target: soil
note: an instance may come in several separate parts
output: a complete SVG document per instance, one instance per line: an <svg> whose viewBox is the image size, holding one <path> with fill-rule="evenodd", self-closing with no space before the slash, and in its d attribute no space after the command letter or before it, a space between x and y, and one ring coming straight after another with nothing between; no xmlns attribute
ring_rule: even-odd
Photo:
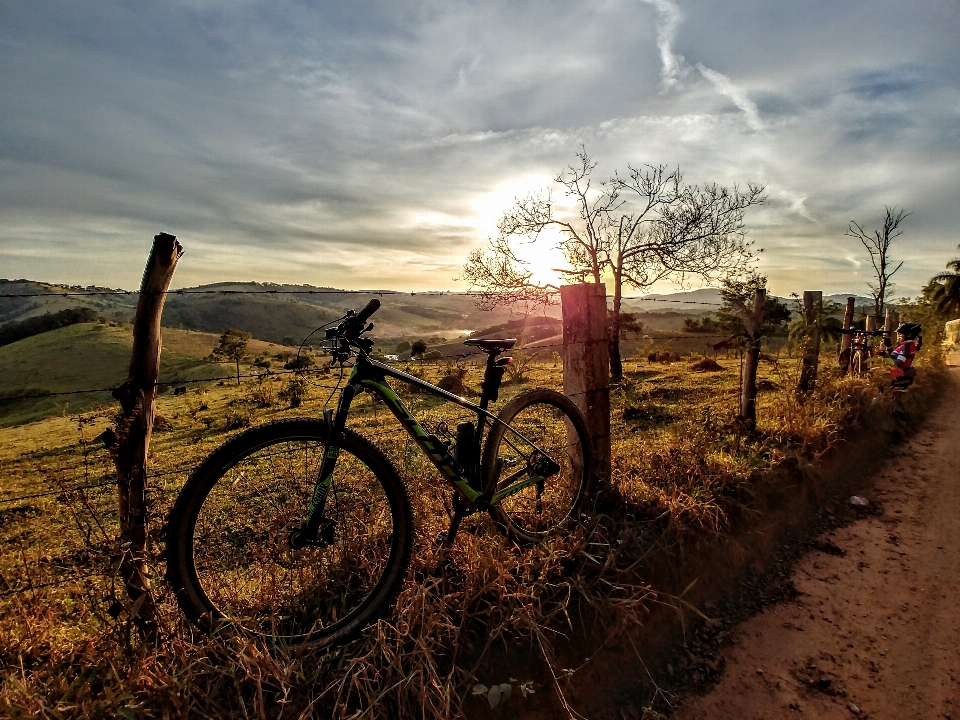
<svg viewBox="0 0 960 720"><path fill-rule="evenodd" d="M667 670L677 676L676 688L665 688L666 705L678 706L673 720L744 720L784 718L960 718L960 510L960 404L956 384L918 433L899 447L874 477L865 479L858 492L870 502L865 508L845 502L822 512L819 537L783 550L778 563L758 588L764 597L753 596L753 604L766 607L757 615L739 624L730 617L748 614L736 597L705 613L717 615L689 638L682 655ZM705 668L699 689L709 688L703 697L677 696L677 691L690 692L688 666Z"/></svg>

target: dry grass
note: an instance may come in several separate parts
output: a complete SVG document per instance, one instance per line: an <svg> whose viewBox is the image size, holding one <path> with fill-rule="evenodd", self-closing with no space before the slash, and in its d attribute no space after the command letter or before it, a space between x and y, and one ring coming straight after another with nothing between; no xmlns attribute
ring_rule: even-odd
<svg viewBox="0 0 960 720"><path fill-rule="evenodd" d="M121 592L111 579L116 560L116 502L112 486L68 490L109 480L112 472L105 450L90 441L111 422L109 407L69 421L59 418L0 431L1 497L56 491L51 495L0 505L0 712L12 716L67 717L447 717L487 707L487 696L470 694L475 685L511 684L510 705L565 708L564 687L578 671L565 649L588 626L594 648L626 626L642 623L653 594L635 570L659 551L693 536L722 534L755 472L795 457L810 462L859 423L891 415L892 396L881 391L884 381L841 379L823 371L818 389L802 403L791 394L793 360L762 367L758 433L742 437L732 423L738 388L736 360L719 360L725 371L693 373L687 360L672 364L628 361L625 382L613 391L613 487L579 528L540 547L519 549L504 541L484 516L468 518L452 550L439 550L431 541L447 524L449 497L432 469L382 406L362 394L353 425L382 445L405 476L414 504L417 534L413 563L394 613L343 650L321 656L285 656L238 637L213 641L185 626L157 568L161 633L155 644L144 643L131 629ZM283 416L317 414L330 390L311 386L300 409L265 400L280 395L281 380L270 378L242 386L216 385L178 397L162 395L157 408L171 426L154 436L151 458L152 543L162 548L162 521L190 469L234 431L226 428L240 416L255 424ZM527 367L528 382L505 385L501 402L528 386L559 386L559 370L548 361ZM404 396L417 415L456 427L458 412L423 395ZM482 370L468 365L463 382L476 388ZM427 366L421 371L436 382L449 368Z"/></svg>

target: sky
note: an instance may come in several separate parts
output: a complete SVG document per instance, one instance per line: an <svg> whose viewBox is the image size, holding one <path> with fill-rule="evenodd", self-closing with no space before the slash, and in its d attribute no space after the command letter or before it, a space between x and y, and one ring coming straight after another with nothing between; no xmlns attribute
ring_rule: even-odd
<svg viewBox="0 0 960 720"><path fill-rule="evenodd" d="M467 254L496 234L496 221L518 196L548 188L582 145L597 162L598 180L644 163L678 166L689 183L765 184L769 203L749 211L745 219L772 292L783 295L808 289L865 294L871 271L866 251L844 233L851 219L878 228L888 204L910 211L892 253L902 263L894 295L912 295L956 253L960 238L960 1L597 0L318 2L279 0L171 0L161 3L101 0L4 0L0 10L0 277L135 289L155 233L177 234L186 251L173 278L175 287L220 281L255 280L348 288L466 289L458 277ZM540 276L557 263L549 240L523 251Z"/></svg>

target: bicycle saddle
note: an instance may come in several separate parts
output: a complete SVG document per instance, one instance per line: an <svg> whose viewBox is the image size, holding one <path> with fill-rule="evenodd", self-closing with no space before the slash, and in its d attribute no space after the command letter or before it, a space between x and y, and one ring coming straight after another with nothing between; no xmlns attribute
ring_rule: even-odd
<svg viewBox="0 0 960 720"><path fill-rule="evenodd" d="M473 339L467 340L462 344L478 347L485 352L503 351L512 348L518 340L515 339Z"/></svg>

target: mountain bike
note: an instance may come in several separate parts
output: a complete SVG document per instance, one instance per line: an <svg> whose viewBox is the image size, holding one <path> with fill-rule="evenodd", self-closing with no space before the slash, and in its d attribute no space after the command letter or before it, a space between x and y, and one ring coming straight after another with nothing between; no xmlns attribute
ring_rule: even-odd
<svg viewBox="0 0 960 720"><path fill-rule="evenodd" d="M882 337L889 334L884 330L872 331L851 328L840 330L842 334L852 334L851 344L848 349L849 359L846 366L852 377L860 377L868 373L868 360L876 354L870 337Z"/></svg>
<svg viewBox="0 0 960 720"><path fill-rule="evenodd" d="M231 628L284 645L326 648L346 642L388 611L396 600L411 558L414 525L411 501L399 472L381 449L347 425L352 400L361 392L371 392L385 404L453 490L451 522L442 542L452 545L462 518L479 511L487 511L499 529L517 542L537 542L574 521L591 493L591 444L584 419L570 398L546 388L519 393L494 416L488 405L496 402L508 357L500 355L515 345L515 339L481 339L464 342L487 354L479 405L371 357L373 341L362 336L374 328L366 322L381 304L374 298L359 312L350 311L325 333L334 364L353 366L335 411L331 407L321 417L273 421L239 434L214 451L190 476L171 511L167 533L168 576L184 614L200 629L211 632ZM386 380L398 381L467 409L477 420L458 423L455 435L443 426L431 434L410 412Z"/></svg>

